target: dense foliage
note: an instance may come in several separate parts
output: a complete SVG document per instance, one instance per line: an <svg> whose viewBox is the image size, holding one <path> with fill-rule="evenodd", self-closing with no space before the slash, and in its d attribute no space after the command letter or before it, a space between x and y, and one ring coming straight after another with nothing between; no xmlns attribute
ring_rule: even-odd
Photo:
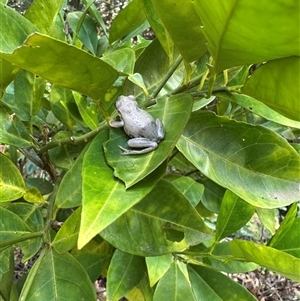
<svg viewBox="0 0 300 301"><path fill-rule="evenodd" d="M254 296L222 273L243 273L263 266L296 281L300 281L300 219L297 214L300 174L298 142L300 123L299 1L205 0L133 0L117 15L108 31L102 18L92 1L85 0L83 11L65 12L66 1L35 0L23 16L5 5L7 1L0 1L0 87L1 93L0 114L0 165L0 300L97 300L93 283L100 275L107 277L107 300L118 300L125 295L128 300L255 300ZM156 150L142 155L122 156L118 144L126 147L128 138L122 129L110 129L108 121L116 117L114 103L120 95L134 95L141 107L163 122L167 134ZM270 234L270 239L265 243L239 239L236 234L256 214ZM24 262L35 256L37 259L27 275L15 283L13 279L14 261L13 251L16 246L21 247ZM275 215L279 207L289 208L281 224L276 226ZM153 41L146 40L140 34L151 25L156 37Z"/></svg>

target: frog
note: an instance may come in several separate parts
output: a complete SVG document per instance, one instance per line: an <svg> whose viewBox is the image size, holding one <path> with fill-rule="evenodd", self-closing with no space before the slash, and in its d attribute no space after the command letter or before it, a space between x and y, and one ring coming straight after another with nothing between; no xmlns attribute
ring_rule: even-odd
<svg viewBox="0 0 300 301"><path fill-rule="evenodd" d="M160 119L154 119L153 116L144 110L139 108L136 99L133 95L125 96L118 96L118 99L115 104L116 109L118 114L120 118L120 122L112 119L109 122L110 126L114 128L118 128L122 127L127 135L131 138L127 142L128 146L135 149L127 149L121 146L118 147L123 151L122 155L138 155L147 153L152 151L156 149L161 141L165 136L165 132L163 124Z"/></svg>

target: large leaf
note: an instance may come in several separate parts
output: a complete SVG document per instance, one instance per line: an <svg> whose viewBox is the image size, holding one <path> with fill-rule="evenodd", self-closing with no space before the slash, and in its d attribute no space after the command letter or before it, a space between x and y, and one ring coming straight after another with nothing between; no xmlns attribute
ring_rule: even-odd
<svg viewBox="0 0 300 301"><path fill-rule="evenodd" d="M244 123L231 120L225 117L220 117L210 112L197 112L192 115L177 145L180 151L205 175L220 185L229 189L240 197L256 207L270 208L274 208L291 204L299 199L299 187L300 175L299 156L295 150L282 138L270 130L260 126L255 126Z"/></svg>
<svg viewBox="0 0 300 301"><path fill-rule="evenodd" d="M0 67L1 65L0 72L0 92L3 93L8 85L11 83L20 70L21 69L11 63L0 57Z"/></svg>
<svg viewBox="0 0 300 301"><path fill-rule="evenodd" d="M116 301L120 300L123 296L132 290L140 281L143 276L146 272L145 258L141 257L116 250L113 256L108 270L107 279L107 299L112 301Z"/></svg>
<svg viewBox="0 0 300 301"><path fill-rule="evenodd" d="M14 50L12 45L8 49L4 47L0 47L2 57L15 64L52 82L87 95L97 100L114 82L118 76L118 72L110 66L98 58L91 55L73 46L39 33L35 33L29 37L21 47ZM6 37L0 35L0 45L7 43ZM10 26L7 23L4 27Z"/></svg>
<svg viewBox="0 0 300 301"><path fill-rule="evenodd" d="M188 0L167 0L163 1L157 0L152 0L153 5L170 35L175 45L176 45L184 59L189 62L195 61L207 52L206 41L203 35L201 27L202 23L195 10L194 1Z"/></svg>
<svg viewBox="0 0 300 301"><path fill-rule="evenodd" d="M276 272L286 277L299 282L300 280L300 275L299 271L300 263L300 259L293 256L282 251L277 250L273 248L256 243L248 241L237 240L233 240L230 245L232 253L237 259L244 260L250 262L254 262L258 264Z"/></svg>
<svg viewBox="0 0 300 301"><path fill-rule="evenodd" d="M1 153L0 156L0 202L7 202L15 200L23 196L26 190L26 187L22 176L16 166L12 162L9 158Z"/></svg>
<svg viewBox="0 0 300 301"><path fill-rule="evenodd" d="M133 0L117 15L113 21L111 26L109 38L109 42L112 43L117 40L122 38L138 27L146 21L146 17L140 0Z"/></svg>
<svg viewBox="0 0 300 301"><path fill-rule="evenodd" d="M274 110L288 118L293 119L298 121L298 129L300 122L300 108L299 104L300 94L299 84L300 80L300 57L295 56L268 62L256 70L246 82L242 90L246 94L251 96L262 102ZM280 120L275 122L281 123ZM295 126L293 125L286 124L289 126Z"/></svg>
<svg viewBox="0 0 300 301"><path fill-rule="evenodd" d="M216 227L216 240L220 240L233 233L238 230L247 223L255 212L255 208L250 204L246 202L229 190L227 190L223 198L218 216Z"/></svg>
<svg viewBox="0 0 300 301"><path fill-rule="evenodd" d="M114 177L111 169L106 162L103 151L103 144L107 139L108 131L104 131L96 137L95 137L86 153L84 157L82 171L82 187L83 205L78 243L78 247L81 248L96 235L138 202L150 192L165 170L166 166L163 164L147 177L133 188L126 190L123 183Z"/></svg>
<svg viewBox="0 0 300 301"><path fill-rule="evenodd" d="M169 269L161 279L158 283L153 297L153 301L169 300L176 301L185 301L187 300L192 301L196 300L189 282L180 268L178 262L173 262Z"/></svg>
<svg viewBox="0 0 300 301"><path fill-rule="evenodd" d="M104 145L106 157L108 162L115 170L114 175L116 176L125 182L127 188L132 186L143 179L160 165L170 154L180 136L181 132L186 124L190 115L192 104L192 97L187 94L180 94L178 95L167 98L158 99L157 105L151 108L149 111L154 118L158 118L162 120L166 133L164 140L159 145L157 149L147 154L142 155L124 156L121 155L121 151L118 147L118 145L126 147L126 142L129 138L122 129L112 130L117 133L117 135L112 135L112 138Z"/></svg>
<svg viewBox="0 0 300 301"><path fill-rule="evenodd" d="M63 301L72 300L79 300L96 301L96 297L94 288L85 270L75 258L71 254L67 253L59 255L52 249L44 251L31 269L20 295L20 300L30 300L34 301L43 300L59 300Z"/></svg>
<svg viewBox="0 0 300 301"><path fill-rule="evenodd" d="M171 184L162 179L155 187L142 201L129 210L103 231L100 233L102 237L116 247L124 252L144 256L156 256L171 252L182 251L191 245L196 244L211 238L211 231L207 228L199 214L186 198Z"/></svg>
<svg viewBox="0 0 300 301"><path fill-rule="evenodd" d="M19 73L12 84L7 88L5 93L3 96L3 100L16 114L19 118L25 121L29 120L39 112L41 105L41 101L45 88L45 82L42 78L38 78L33 74L24 70Z"/></svg>
<svg viewBox="0 0 300 301"><path fill-rule="evenodd" d="M189 275L193 292L195 296L195 300L199 301L203 300L220 301L241 301L239 300L248 301L255 301L256 299L253 295L248 292L245 288L241 286L237 283L221 273L213 269L202 266L189 265L188 268Z"/></svg>
<svg viewBox="0 0 300 301"><path fill-rule="evenodd" d="M219 97L235 103L264 118L271 121L287 126L291 127L300 128L300 122L295 120L290 119L281 114L277 112L279 110L274 110L267 105L260 101L250 96L242 94L223 92L214 94ZM297 112L297 107L296 103L300 98L300 94L298 98L290 101L290 97L288 100L284 97L284 104L276 109L284 110L284 106L288 107L290 103L294 105L294 112ZM274 93L277 93L278 89L274 89ZM292 88L292 86L288 86ZM270 98L267 99L271 100ZM272 97L272 95L269 96ZM268 103L268 101L265 102Z"/></svg>
<svg viewBox="0 0 300 301"><path fill-rule="evenodd" d="M207 0L197 0L195 3L196 9L204 25L203 30L204 34L208 41L208 47L214 58L216 71L219 72L230 67L266 61L273 59L295 55L299 55L299 49L300 37L298 33L299 25L299 0L275 1L263 0L259 2L249 0L245 1L229 0L228 1L218 0L211 1Z"/></svg>

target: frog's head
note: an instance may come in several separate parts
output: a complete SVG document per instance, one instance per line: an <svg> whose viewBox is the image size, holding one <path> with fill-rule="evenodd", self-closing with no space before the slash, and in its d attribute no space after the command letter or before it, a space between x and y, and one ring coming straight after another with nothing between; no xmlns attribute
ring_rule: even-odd
<svg viewBox="0 0 300 301"><path fill-rule="evenodd" d="M138 105L134 96L132 95L128 95L130 96L120 96L116 102L115 105L116 108L119 113L126 113L126 112L130 113L132 109L132 107L137 107L137 105Z"/></svg>

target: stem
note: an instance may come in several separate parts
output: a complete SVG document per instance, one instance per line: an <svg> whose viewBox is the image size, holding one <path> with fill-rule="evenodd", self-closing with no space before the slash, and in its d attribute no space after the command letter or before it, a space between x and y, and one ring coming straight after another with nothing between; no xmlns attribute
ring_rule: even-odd
<svg viewBox="0 0 300 301"><path fill-rule="evenodd" d="M8 240L3 241L5 242L0 242L0 248L3 248L11 245L16 244L20 242L34 238L41 237L44 235L44 232L40 231L42 232L38 232L27 234L25 234L19 237L10 239Z"/></svg>
<svg viewBox="0 0 300 301"><path fill-rule="evenodd" d="M160 83L157 87L153 92L151 96L152 98L156 98L159 93L163 87L167 82L169 79L173 74L182 61L183 60L181 56L179 56L173 64Z"/></svg>
<svg viewBox="0 0 300 301"><path fill-rule="evenodd" d="M83 135L78 137L74 136L69 137L60 139L58 140L54 140L50 142L44 146L39 150L39 153L42 154L48 151L48 150L57 146L59 146L67 144L71 144L76 145L80 143L87 142L95 136L102 130L106 127L106 124L103 124L96 129Z"/></svg>

